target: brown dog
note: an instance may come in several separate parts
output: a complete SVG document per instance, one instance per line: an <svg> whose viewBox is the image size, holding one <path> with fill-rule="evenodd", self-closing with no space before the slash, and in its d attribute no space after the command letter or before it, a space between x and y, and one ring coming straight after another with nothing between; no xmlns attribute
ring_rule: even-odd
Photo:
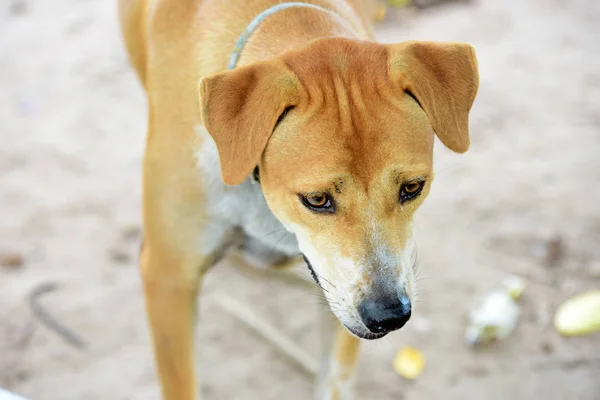
<svg viewBox="0 0 600 400"><path fill-rule="evenodd" d="M432 154L435 133L448 148L461 153L469 148L468 117L479 83L473 47L460 43L408 42L386 45L374 42L366 0L308 0L301 4L270 0L120 0L121 21L130 58L147 93L149 112L147 144L144 161L144 244L141 263L147 310L165 400L192 400L198 395L192 356L195 302L204 273L231 246L241 247L256 257L275 247L283 257L264 261L273 264L302 253L340 323L328 332L331 343L317 389L318 399L351 399L351 384L358 351L358 338L375 339L401 327L409 320L414 290L415 250L411 227L413 215L428 193L433 179ZM279 229L294 233L281 240L270 233ZM227 71L229 59L235 68Z"/></svg>

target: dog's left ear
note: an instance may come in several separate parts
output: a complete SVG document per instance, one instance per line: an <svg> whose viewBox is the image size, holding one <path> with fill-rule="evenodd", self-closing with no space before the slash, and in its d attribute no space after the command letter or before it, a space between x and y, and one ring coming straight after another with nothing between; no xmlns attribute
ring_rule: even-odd
<svg viewBox="0 0 600 400"><path fill-rule="evenodd" d="M290 107L297 105L299 98L299 83L293 72L286 67L284 63L278 60L272 60L252 64L203 78L200 83L200 103L203 123L216 144L219 154L223 181L230 185L237 185L249 176L258 163L280 116Z"/></svg>
<svg viewBox="0 0 600 400"><path fill-rule="evenodd" d="M435 132L444 145L455 152L460 153L466 152L470 145L468 121L469 113L478 90L479 80L476 56L473 47L467 43L445 42L409 41L398 44L388 45L389 53L389 66L392 79L400 85L402 89L415 97L428 116Z"/></svg>

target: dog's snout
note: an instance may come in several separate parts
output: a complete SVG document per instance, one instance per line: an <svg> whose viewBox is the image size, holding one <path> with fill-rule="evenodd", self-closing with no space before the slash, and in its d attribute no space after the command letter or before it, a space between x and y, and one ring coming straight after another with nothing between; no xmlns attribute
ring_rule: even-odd
<svg viewBox="0 0 600 400"><path fill-rule="evenodd" d="M359 305L358 310L360 317L367 328L374 333L387 333L401 328L407 323L411 316L411 303L409 299L406 295L400 295L402 296L380 300L365 300Z"/></svg>

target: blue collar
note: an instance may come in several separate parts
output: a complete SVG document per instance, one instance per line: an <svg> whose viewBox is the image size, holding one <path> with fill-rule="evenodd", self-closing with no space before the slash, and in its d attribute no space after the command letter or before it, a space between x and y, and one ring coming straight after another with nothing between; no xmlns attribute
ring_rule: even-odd
<svg viewBox="0 0 600 400"><path fill-rule="evenodd" d="M236 44L229 60L228 69L234 69L238 62L244 46L250 37L257 29L262 22L268 17L278 12L289 8L298 7L310 8L338 16L332 11L327 9L313 4L301 2L288 2L275 5L265 10L255 17L247 26L239 38Z"/></svg>

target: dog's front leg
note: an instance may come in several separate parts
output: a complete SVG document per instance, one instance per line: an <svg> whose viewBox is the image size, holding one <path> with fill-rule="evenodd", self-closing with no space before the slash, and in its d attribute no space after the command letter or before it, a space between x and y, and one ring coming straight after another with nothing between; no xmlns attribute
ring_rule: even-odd
<svg viewBox="0 0 600 400"><path fill-rule="evenodd" d="M355 398L354 393L354 379L360 348L360 343L359 339L349 333L336 319L329 310L323 310L321 318L321 322L322 354L320 372L317 380L317 389L316 400L350 400Z"/></svg>
<svg viewBox="0 0 600 400"><path fill-rule="evenodd" d="M146 243L142 249L141 260L141 267L145 296L147 315L154 347L154 352L164 400L195 400L197 391L194 361L194 344L193 339L196 298L201 279L199 266L202 261L195 258L186 259Z"/></svg>

